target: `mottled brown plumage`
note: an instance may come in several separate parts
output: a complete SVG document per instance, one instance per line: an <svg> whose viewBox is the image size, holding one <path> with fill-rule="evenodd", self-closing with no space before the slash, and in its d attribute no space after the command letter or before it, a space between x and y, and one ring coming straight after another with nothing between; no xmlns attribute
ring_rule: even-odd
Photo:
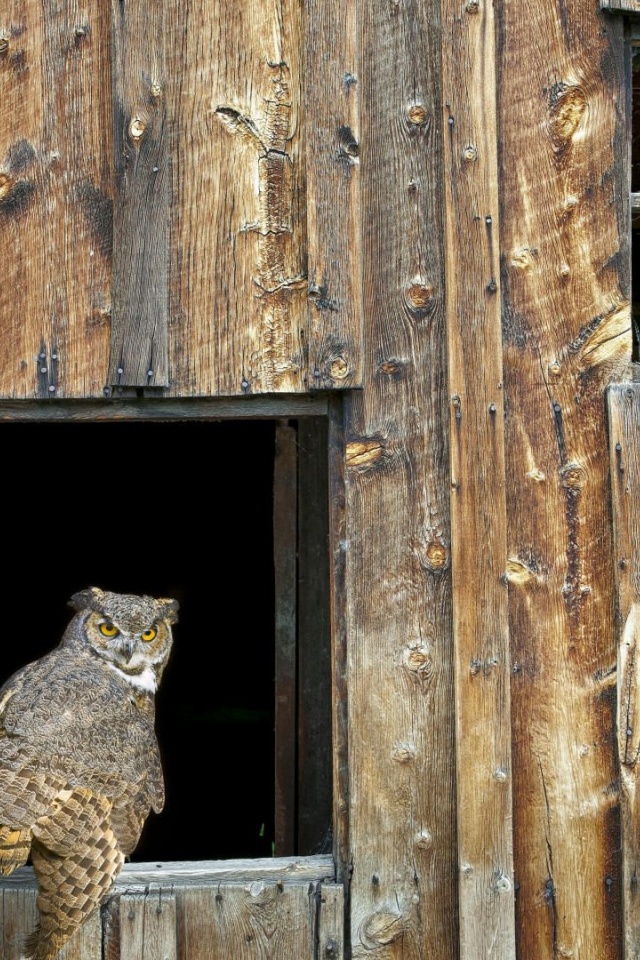
<svg viewBox="0 0 640 960"><path fill-rule="evenodd" d="M24 947L29 960L53 960L81 923L94 911L109 890L126 857L135 848L150 808L159 813L164 803L164 785L154 726L154 694L170 653L178 606L173 600L115 594L92 588L74 595L70 603L77 610L56 650L19 670L0 690L0 873L7 875L31 858L38 882L39 925Z"/></svg>

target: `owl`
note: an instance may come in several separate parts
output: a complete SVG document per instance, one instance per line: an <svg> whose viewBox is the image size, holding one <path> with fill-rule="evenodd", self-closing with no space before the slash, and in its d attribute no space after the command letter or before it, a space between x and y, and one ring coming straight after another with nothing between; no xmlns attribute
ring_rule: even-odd
<svg viewBox="0 0 640 960"><path fill-rule="evenodd" d="M149 811L161 812L164 802L164 783L154 725L155 709L154 696L172 648L172 626L177 620L178 603L174 600L116 594L93 587L75 594L69 603L76 611L56 649L15 673L0 690L0 874L8 874L31 858L38 883L39 924L24 946L29 960L52 960L84 920L90 916L108 892L127 855L134 850Z"/></svg>

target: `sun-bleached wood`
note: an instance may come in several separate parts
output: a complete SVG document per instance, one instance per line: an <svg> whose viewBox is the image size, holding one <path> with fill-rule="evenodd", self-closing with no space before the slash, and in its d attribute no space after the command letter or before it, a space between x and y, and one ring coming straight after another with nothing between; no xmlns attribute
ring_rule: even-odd
<svg viewBox="0 0 640 960"><path fill-rule="evenodd" d="M369 0L360 10L358 82L361 107L361 208L366 226L363 230L364 389L346 400L345 443L346 481L345 584L349 695L349 842L352 858L350 938L353 960L423 960L426 949L433 960L450 960L458 955L450 563L448 437L443 278L443 230L440 180L443 168L441 118L438 95L441 52L438 3L409 0L403 3Z"/></svg>
<svg viewBox="0 0 640 960"><path fill-rule="evenodd" d="M208 0L196 0L187 6L180 0L168 0L168 30L172 40L168 54L168 109L172 117L171 304L170 348L171 362L171 395L238 395L254 392L298 392L305 389L306 359L302 333L307 327L306 230L304 179L304 119L301 109L302 60L301 9L297 0L211 4Z"/></svg>
<svg viewBox="0 0 640 960"><path fill-rule="evenodd" d="M637 878L640 873L640 798L638 788L638 762L640 755L640 383L622 383L612 386L608 392L609 444L614 532L614 550L617 590L618 653L617 668L617 736L620 771L624 942L624 960L636 960L640 943L640 900L638 894Z"/></svg>
<svg viewBox="0 0 640 960"><path fill-rule="evenodd" d="M615 694L608 679L616 660L611 522L604 393L608 383L625 373L631 346L629 307L624 292L628 277L625 190L610 187L625 184L626 160L622 22L598 12L591 0L571 0L560 7L517 0L499 5L498 98L501 153L501 238L508 535L507 571L512 659L512 728L517 949L519 957L570 956L593 960L618 960L621 951L620 870L616 757L614 748Z"/></svg>
<svg viewBox="0 0 640 960"><path fill-rule="evenodd" d="M177 960L178 954L177 949L176 896L162 887L139 893L122 894L119 898L118 951L118 960ZM109 943L106 947L108 957Z"/></svg>
<svg viewBox="0 0 640 960"><path fill-rule="evenodd" d="M85 5L74 0L61 4L48 0L5 0L0 8L0 100L3 118L0 130L0 260L3 266L0 293L0 397L28 398L102 396L108 354L111 283L111 227L113 183L111 172L112 137L110 24L99 4Z"/></svg>
<svg viewBox="0 0 640 960"><path fill-rule="evenodd" d="M455 655L456 759L460 960L512 960L515 956L510 709L510 662L506 584L504 578L506 555L506 524L503 385L500 292L500 231L495 59L495 11L491 2L461 7L457 0L443 0L443 29L451 41L443 50L443 80L446 243L445 250L451 474L451 550Z"/></svg>

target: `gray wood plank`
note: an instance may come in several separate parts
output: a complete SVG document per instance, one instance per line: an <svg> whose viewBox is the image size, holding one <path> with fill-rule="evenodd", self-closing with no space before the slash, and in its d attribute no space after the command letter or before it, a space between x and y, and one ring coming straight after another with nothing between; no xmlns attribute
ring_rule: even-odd
<svg viewBox="0 0 640 960"><path fill-rule="evenodd" d="M113 0L115 103L115 160L117 192L114 208L113 299L109 375L111 386L168 387L169 239L170 168L169 147L169 120L166 114L167 69L165 55L166 21L164 0L151 6Z"/></svg>
<svg viewBox="0 0 640 960"><path fill-rule="evenodd" d="M120 913L119 933L120 937L120 960L176 960L177 955L176 938L176 897L161 888L152 888L144 893L124 894L120 897L119 909Z"/></svg>

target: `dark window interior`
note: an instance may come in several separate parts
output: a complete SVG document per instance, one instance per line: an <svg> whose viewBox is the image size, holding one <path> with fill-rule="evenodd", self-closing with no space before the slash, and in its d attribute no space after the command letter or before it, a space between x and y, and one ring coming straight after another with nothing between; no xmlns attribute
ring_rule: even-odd
<svg viewBox="0 0 640 960"><path fill-rule="evenodd" d="M330 824L329 640L315 637L326 703L299 714L275 736L277 688L276 614L283 590L274 573L274 545L278 557L278 523L274 523L274 469L277 423L269 420L210 422L8 423L1 425L3 505L13 522L4 526L4 619L13 643L4 645L1 683L18 667L55 647L72 613L65 604L73 592L93 584L109 590L177 598L181 606L172 656L157 697L157 729L165 769L167 803L161 816L151 814L133 860L193 860L315 853ZM290 810L286 844L276 843L274 803L277 756L293 752L292 777L296 777L298 726L314 727L326 796ZM312 829L298 843L297 819L312 821ZM321 498L314 511L326 531L326 505ZM296 673L287 695L298 698ZM322 585L320 604L328 603L328 586ZM298 515L293 531L306 524ZM293 577L299 578L294 556Z"/></svg>

